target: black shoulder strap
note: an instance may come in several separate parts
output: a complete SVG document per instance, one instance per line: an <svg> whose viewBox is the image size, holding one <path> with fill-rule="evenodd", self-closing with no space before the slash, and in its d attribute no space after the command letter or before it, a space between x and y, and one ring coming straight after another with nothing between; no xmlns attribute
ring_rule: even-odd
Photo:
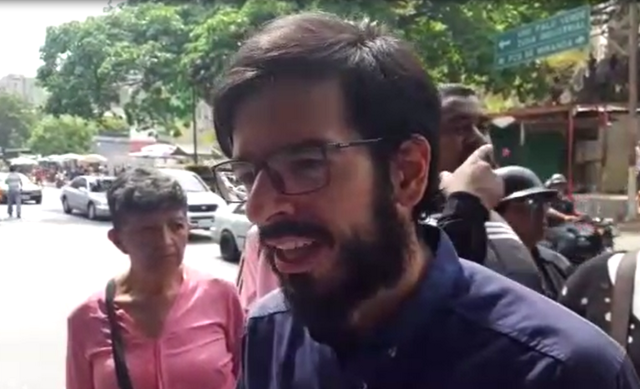
<svg viewBox="0 0 640 389"><path fill-rule="evenodd" d="M628 339L628 332L633 302L634 286L638 252L632 251L624 254L617 269L613 291L610 333L611 337L619 343L623 348L627 349Z"/></svg>
<svg viewBox="0 0 640 389"><path fill-rule="evenodd" d="M107 283L105 295L107 314L110 328L111 344L116 376L119 388L122 389L133 389L132 383L129 374L125 359L124 346L118 322L116 318L116 315L114 302L116 290L116 284L114 279L112 279Z"/></svg>

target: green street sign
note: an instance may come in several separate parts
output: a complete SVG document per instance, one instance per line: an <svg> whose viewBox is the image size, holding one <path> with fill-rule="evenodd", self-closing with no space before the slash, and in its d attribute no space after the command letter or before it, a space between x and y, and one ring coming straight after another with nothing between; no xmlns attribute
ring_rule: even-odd
<svg viewBox="0 0 640 389"><path fill-rule="evenodd" d="M590 43L591 24L590 19L591 13L590 5L577 8L559 13L550 18L538 21L506 31L495 38L494 65L496 69L502 69L519 65L565 51L583 47Z"/></svg>

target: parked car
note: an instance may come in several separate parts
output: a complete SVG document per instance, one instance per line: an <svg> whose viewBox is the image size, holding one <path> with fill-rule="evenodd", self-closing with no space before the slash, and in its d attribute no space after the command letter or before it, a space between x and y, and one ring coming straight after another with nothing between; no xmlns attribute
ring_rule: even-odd
<svg viewBox="0 0 640 389"><path fill-rule="evenodd" d="M18 173L21 179L22 186L22 190L21 194L23 203L31 201L37 204L42 204L42 187L37 185L28 177L22 173ZM5 181L9 173L5 172L0 172L0 203L6 203L7 201L6 193L8 188Z"/></svg>
<svg viewBox="0 0 640 389"><path fill-rule="evenodd" d="M195 229L210 230L214 224L217 215L216 211L221 208L226 206L227 204L223 198L213 192L207 184L195 173L189 170L162 168L162 172L176 179L186 193L188 205L188 218L190 229Z"/></svg>
<svg viewBox="0 0 640 389"><path fill-rule="evenodd" d="M244 249L247 233L252 224L247 218L245 210L245 203L232 203L218 212L214 225L211 231L212 240L219 245L222 258L226 261L231 262L238 262Z"/></svg>
<svg viewBox="0 0 640 389"><path fill-rule="evenodd" d="M61 200L64 213L70 214L74 211L78 211L85 215L92 220L111 217L107 202L106 193L115 179L115 177L105 176L78 176L72 180L69 184L62 187Z"/></svg>

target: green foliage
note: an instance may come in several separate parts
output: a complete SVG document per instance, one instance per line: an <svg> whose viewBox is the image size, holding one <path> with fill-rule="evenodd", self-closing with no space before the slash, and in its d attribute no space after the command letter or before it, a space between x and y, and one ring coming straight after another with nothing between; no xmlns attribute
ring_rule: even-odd
<svg viewBox="0 0 640 389"><path fill-rule="evenodd" d="M124 120L118 117L112 116L104 116L96 122L96 126L99 134L129 134L129 124Z"/></svg>
<svg viewBox="0 0 640 389"><path fill-rule="evenodd" d="M354 19L369 18L386 24L395 32L413 43L426 68L438 82L462 82L474 85L493 95L527 102L544 97L548 93L549 81L559 72L551 63L544 61L502 71L493 70L494 37L501 31L550 16L561 10L584 5L585 1L561 0L554 2L517 0L490 2L482 0L435 1L423 0L202 0L191 2L130 0L114 7L105 15L50 28L40 54L45 64L39 69L38 80L52 94L44 110L52 115L69 114L97 121L120 100L121 90L128 90L129 97L123 103L128 123L143 127L161 127L168 133L176 133L178 123L189 121L193 103L192 92L208 101L219 76L242 41L267 21L279 16L309 10L323 10Z"/></svg>
<svg viewBox="0 0 640 389"><path fill-rule="evenodd" d="M97 129L96 124L83 118L67 115L62 115L58 117L50 115L44 117L38 124L33 131L29 140L28 145L33 153L45 155L71 153L83 154L91 151L93 138L97 133Z"/></svg>
<svg viewBox="0 0 640 389"><path fill-rule="evenodd" d="M8 93L0 92L0 147L5 148L19 148L24 146L24 144L29 137L37 119L35 109L25 101L17 96Z"/></svg>
<svg viewBox="0 0 640 389"><path fill-rule="evenodd" d="M157 126L171 130L177 117L186 117L190 111L189 97L191 88L180 64L183 47L188 41L191 30L185 23L193 14L188 12L182 12L182 8L157 4L144 4L137 7L127 7L113 10L102 16L89 18L83 22L72 22L48 29L45 43L41 49L41 58L45 64L38 70L38 81L51 95L45 107L46 112L54 115L69 114L98 121L115 105L123 105L128 123L148 127Z"/></svg>

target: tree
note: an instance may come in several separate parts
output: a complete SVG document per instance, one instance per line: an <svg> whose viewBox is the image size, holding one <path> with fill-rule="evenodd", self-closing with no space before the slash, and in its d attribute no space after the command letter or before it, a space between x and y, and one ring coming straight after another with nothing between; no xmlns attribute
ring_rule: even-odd
<svg viewBox="0 0 640 389"><path fill-rule="evenodd" d="M423 0L200 0L192 2L129 0L111 8L105 15L50 28L40 54L45 64L39 69L38 80L52 94L44 110L53 115L69 114L98 121L116 104L122 105L129 124L144 128L163 128L170 133L178 131L181 123L189 120L194 101L193 93L209 102L219 76L242 41L267 21L279 16L309 10L324 10L354 19L368 18L382 22L413 43L426 68L438 82L464 82L506 99L527 102L545 97L557 76L570 73L565 65L560 69L551 61L541 61L502 71L493 70L494 38L500 31L550 16L560 10L580 6L586 2L577 0L489 2L478 0L437 1Z"/></svg>
<svg viewBox="0 0 640 389"><path fill-rule="evenodd" d="M104 15L90 18L83 22L72 22L48 29L45 42L40 51L44 64L38 71L38 79L51 95L45 107L46 112L54 115L69 114L98 121L116 105L122 105L129 124L145 127L160 127L172 131L175 127L176 119L186 118L190 113L191 103L191 91L187 74L182 74L181 61L182 47L188 42L190 31L186 23L193 13L184 12L184 7L169 6L161 4L143 4L135 7L122 7L113 9Z"/></svg>
<svg viewBox="0 0 640 389"><path fill-rule="evenodd" d="M111 134L129 134L129 126L127 122L123 119L119 117L111 115L106 115L95 123L98 130L98 134L110 135Z"/></svg>
<svg viewBox="0 0 640 389"><path fill-rule="evenodd" d="M494 37L501 31L551 16L561 10L585 5L585 1L565 0L556 2L530 1L490 2L475 0L440 2L425 0L386 1L382 0L326 0L322 1L306 0L244 0L232 1L208 0L208 4L217 10L201 24L195 27L183 63L190 71L202 97L208 100L210 91L215 88L216 79L241 42L267 20L282 15L308 10L323 10L353 18L367 17L383 22L414 45L426 68L438 82L462 82L477 86L490 93L524 101L539 99L548 93L550 83L557 75L558 69L545 61L525 65L512 69L497 72L493 67Z"/></svg>
<svg viewBox="0 0 640 389"><path fill-rule="evenodd" d="M25 101L17 96L8 93L0 92L0 148L19 148L24 146L31 132L36 121L36 116L34 108Z"/></svg>
<svg viewBox="0 0 640 389"><path fill-rule="evenodd" d="M80 154L89 152L92 148L93 137L97 134L97 129L94 123L85 119L68 115L62 115L58 117L50 115L43 118L38 124L32 133L28 143L32 152L44 155L71 153L78 153Z"/></svg>

